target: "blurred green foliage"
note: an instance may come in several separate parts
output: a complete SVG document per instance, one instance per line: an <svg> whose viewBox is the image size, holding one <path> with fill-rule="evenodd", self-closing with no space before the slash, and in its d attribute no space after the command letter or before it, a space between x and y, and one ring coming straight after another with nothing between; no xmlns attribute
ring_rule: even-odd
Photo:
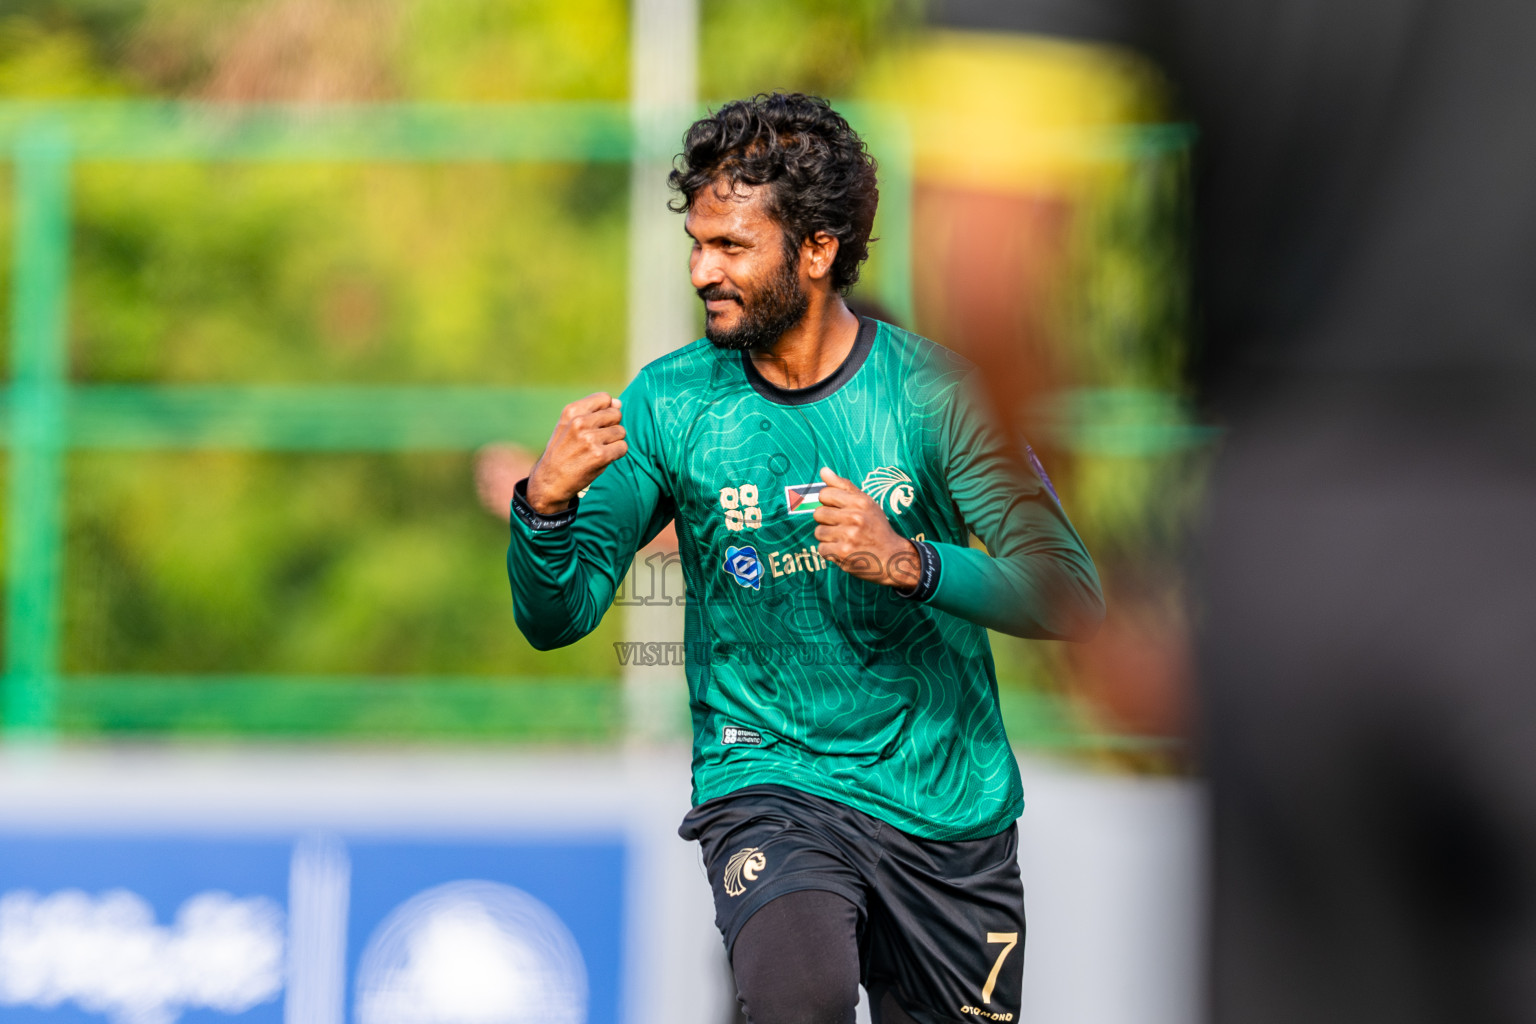
<svg viewBox="0 0 1536 1024"><path fill-rule="evenodd" d="M306 735L612 739L620 728L615 615L587 640L557 653L533 653L513 625L501 559L506 527L476 503L469 453L352 455L186 453L76 454L68 458L65 637L62 724L78 734L117 730ZM561 164L89 164L75 169L69 372L80 383L494 384L616 389L624 384L628 167ZM628 4L614 0L11 0L0 11L0 100L144 97L225 102L493 102L624 99L628 89ZM1078 217L1068 331L1100 405L1047 410L1060 449L1081 453L1053 471L1073 516L1112 582L1163 586L1192 513L1200 462L1182 441L1147 450L1145 426L1162 422L1176 439L1188 418L1175 399L1187 322L1183 273L1184 166L1179 158L1128 164L1120 186L1096 193ZM700 92L716 100L783 87L848 96L882 53L902 45L919 12L909 0L762 3L704 0L700 30ZM1010 731L1043 744L1073 728L1059 707L1034 700L1071 674L1060 645L998 641ZM0 329L9 329L11 208L0 201ZM1123 435L1065 436L1087 418L1113 425L1119 415L1129 425ZM252 673L291 676L283 685L241 682ZM0 162L0 195L9 195L9 167Z"/></svg>
<svg viewBox="0 0 1536 1024"><path fill-rule="evenodd" d="M1178 150L1127 162L1112 187L1100 190L1080 206L1067 315L1074 357L1091 389L1075 395L1075 406L1056 406L1050 418L1074 433L1062 440L1080 455L1073 464L1072 505L1098 560L1115 565L1154 562L1165 579L1172 574L1195 514L1205 460L1200 429L1192 427L1192 410L1181 400L1191 318L1188 275L1189 201L1187 152Z"/></svg>
<svg viewBox="0 0 1536 1024"><path fill-rule="evenodd" d="M328 456L179 454L83 454L71 460L66 672L96 674L107 672L516 675L613 675L613 653L602 635L551 657L530 650L512 623L500 559L505 527L478 507L469 493L467 455Z"/></svg>
<svg viewBox="0 0 1536 1024"><path fill-rule="evenodd" d="M67 472L65 626L63 724L72 731L131 730L325 732L362 736L443 735L521 737L529 708L554 709L546 735L570 739L610 737L617 711L616 615L586 641L554 654L533 653L514 627L501 560L506 527L476 503L469 454L302 455L202 452L70 455ZM628 167L542 164L90 164L76 165L70 289L70 376L77 383L458 383L620 388L624 382ZM14 0L0 10L0 100L142 97L229 102L493 102L624 99L628 89L628 8L620 0ZM864 0L841 9L705 3L700 78L711 96L779 87L844 90L901 15L890 0ZM11 207L0 202L0 285L9 285ZM566 711L539 679L586 679ZM224 675L291 674L293 684L253 690ZM329 700L325 678L360 682ZM0 322L9 328L9 287L1 288ZM459 678L434 689L407 676Z"/></svg>
<svg viewBox="0 0 1536 1024"><path fill-rule="evenodd" d="M702 0L700 36L700 91L705 97L730 98L778 89L797 89L824 96L848 96L877 55L901 45L906 31L917 23L922 5L914 0L846 0L832 5L821 0L783 0L770 4L745 0Z"/></svg>
<svg viewBox="0 0 1536 1024"><path fill-rule="evenodd" d="M625 341L627 168L535 165L150 165L85 165L77 171L71 346L75 376L92 381L586 384L604 380L591 367L622 365Z"/></svg>

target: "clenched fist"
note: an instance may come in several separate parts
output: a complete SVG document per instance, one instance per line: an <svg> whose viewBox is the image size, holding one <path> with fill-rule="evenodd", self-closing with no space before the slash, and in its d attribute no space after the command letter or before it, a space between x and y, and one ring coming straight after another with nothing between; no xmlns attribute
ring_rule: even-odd
<svg viewBox="0 0 1536 1024"><path fill-rule="evenodd" d="M821 506L812 513L817 524L814 534L822 557L852 575L883 585L911 590L919 581L920 560L915 545L895 531L878 503L850 481L823 467L819 474L825 485L819 495Z"/></svg>
<svg viewBox="0 0 1536 1024"><path fill-rule="evenodd" d="M543 453L530 472L527 488L528 503L540 514L551 515L567 508L572 500L598 477L606 467L626 454L625 430L621 423L620 400L600 391L580 399L565 407L550 440Z"/></svg>

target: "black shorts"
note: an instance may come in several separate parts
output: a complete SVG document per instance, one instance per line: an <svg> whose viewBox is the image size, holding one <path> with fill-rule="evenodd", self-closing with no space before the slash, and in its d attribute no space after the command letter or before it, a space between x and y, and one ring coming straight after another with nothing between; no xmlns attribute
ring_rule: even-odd
<svg viewBox="0 0 1536 1024"><path fill-rule="evenodd" d="M860 973L866 989L892 989L919 1019L1017 1021L1020 1006L1025 925L1015 826L989 838L952 842L916 838L851 807L782 786L760 784L701 804L684 818L679 835L699 841L713 891L718 926L730 951L742 926L758 910L776 897L803 890L829 891L848 899L858 909Z"/></svg>

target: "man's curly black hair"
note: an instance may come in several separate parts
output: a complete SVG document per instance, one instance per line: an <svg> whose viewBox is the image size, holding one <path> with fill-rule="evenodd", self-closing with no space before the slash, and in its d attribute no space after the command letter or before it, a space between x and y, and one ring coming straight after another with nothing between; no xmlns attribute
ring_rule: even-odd
<svg viewBox="0 0 1536 1024"><path fill-rule="evenodd" d="M845 293L858 279L861 264L867 259L878 198L877 165L860 138L826 100L799 93L775 92L729 103L690 126L684 137L684 152L677 157L667 183L681 196L669 205L676 212L685 212L701 190L712 185L726 191L742 186L768 186L768 211L785 229L786 250L796 252L802 241L822 231L838 239L839 247L832 267L832 286Z"/></svg>

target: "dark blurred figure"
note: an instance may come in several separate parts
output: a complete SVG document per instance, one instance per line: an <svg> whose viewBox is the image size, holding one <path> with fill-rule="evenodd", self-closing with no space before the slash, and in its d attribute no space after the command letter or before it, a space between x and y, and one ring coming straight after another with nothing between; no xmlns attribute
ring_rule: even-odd
<svg viewBox="0 0 1536 1024"><path fill-rule="evenodd" d="M1203 753L1214 806L1212 1001L1215 1024L1459 1023L1536 1021L1536 4L1517 0L945 0L934 19L949 28L1058 34L1130 45L1154 57L1173 81L1187 114L1197 122L1198 295L1204 326L1191 382L1208 411L1229 426L1200 559Z"/></svg>

